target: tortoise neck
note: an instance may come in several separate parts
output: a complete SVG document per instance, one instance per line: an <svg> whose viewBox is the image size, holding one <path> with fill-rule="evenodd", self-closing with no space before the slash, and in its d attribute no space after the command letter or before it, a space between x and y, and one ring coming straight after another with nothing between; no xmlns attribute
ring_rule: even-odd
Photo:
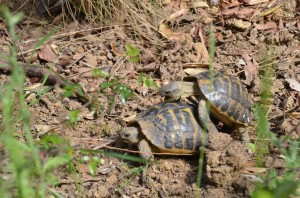
<svg viewBox="0 0 300 198"><path fill-rule="evenodd" d="M183 81L181 82L182 88L182 97L188 97L194 95L200 95L200 89L198 83L199 82L187 82Z"/></svg>

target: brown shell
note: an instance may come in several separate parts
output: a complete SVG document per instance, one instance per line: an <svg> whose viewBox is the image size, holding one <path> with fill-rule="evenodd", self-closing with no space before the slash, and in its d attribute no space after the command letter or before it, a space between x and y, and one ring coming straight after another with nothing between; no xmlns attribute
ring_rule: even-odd
<svg viewBox="0 0 300 198"><path fill-rule="evenodd" d="M211 79L209 70L198 74L194 76L189 76L184 78L184 81L193 81L198 80L199 85L202 95L211 105L210 110L214 117L216 117L221 121L228 125L244 125L246 126L250 124L251 108L251 100L248 93L247 89L243 86L241 81L237 77L227 74L223 72L213 73L212 77L213 81Z"/></svg>
<svg viewBox="0 0 300 198"><path fill-rule="evenodd" d="M154 106L143 112L136 117L135 120L130 123L129 122L129 126L138 124L142 132L148 141L162 152L179 153L194 153L198 151L201 144L207 144L207 136L206 134L197 121L195 117L198 117L197 112L197 107L183 103L179 102L177 103L162 103Z"/></svg>

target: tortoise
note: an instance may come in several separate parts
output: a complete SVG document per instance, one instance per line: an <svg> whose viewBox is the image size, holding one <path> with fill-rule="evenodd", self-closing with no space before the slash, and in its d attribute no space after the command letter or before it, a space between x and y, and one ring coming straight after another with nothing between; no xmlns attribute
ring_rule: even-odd
<svg viewBox="0 0 300 198"><path fill-rule="evenodd" d="M205 146L207 143L207 136L199 123L196 119L197 115L197 107L180 102L172 102L170 103L161 103L153 106L141 113L133 120L128 123L127 127L122 129L119 134L122 141L129 143L137 144L142 158L149 160L153 159L153 152L184 154L199 152L200 145Z"/></svg>
<svg viewBox="0 0 300 198"><path fill-rule="evenodd" d="M169 100L179 100L179 99L191 96L199 96L198 111L200 121L206 128L209 133L219 132L210 119L209 113L218 120L222 122L226 125L237 129L243 142L246 143L250 142L248 133L245 127L250 125L251 107L251 101L247 91L238 78L232 75L221 72L215 72L205 71L198 74L189 76L183 78L183 81L175 81L163 86L160 90L161 95L169 98ZM209 111L207 110L209 106Z"/></svg>

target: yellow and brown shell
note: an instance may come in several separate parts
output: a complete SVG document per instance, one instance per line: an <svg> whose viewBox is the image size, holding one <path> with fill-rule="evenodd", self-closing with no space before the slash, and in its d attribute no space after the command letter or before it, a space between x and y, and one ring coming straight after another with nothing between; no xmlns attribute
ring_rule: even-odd
<svg viewBox="0 0 300 198"><path fill-rule="evenodd" d="M246 126L250 124L251 120L250 118L251 114L251 100L248 93L247 89L243 85L241 81L236 77L232 75L221 72L214 72L211 76L209 71L205 71L193 76L189 76L182 79L185 81L198 81L200 90L203 95L199 97L204 97L208 101L210 105L210 111L214 117L216 117L221 121L228 125L242 125Z"/></svg>
<svg viewBox="0 0 300 198"><path fill-rule="evenodd" d="M207 143L207 136L206 134L197 121L196 118L198 118L197 111L197 107L183 103L179 102L175 103L163 103L156 105L141 113L132 121L127 125L130 126L139 125L141 133L145 136L147 140L161 152L178 153L194 153L198 152L200 146Z"/></svg>

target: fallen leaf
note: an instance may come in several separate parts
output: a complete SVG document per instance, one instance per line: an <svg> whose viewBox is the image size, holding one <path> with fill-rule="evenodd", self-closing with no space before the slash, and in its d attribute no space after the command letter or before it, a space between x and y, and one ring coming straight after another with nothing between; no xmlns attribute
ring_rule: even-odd
<svg viewBox="0 0 300 198"><path fill-rule="evenodd" d="M134 119L137 115L137 114L135 111L131 116L127 117L125 117L124 116L123 121L128 122Z"/></svg>
<svg viewBox="0 0 300 198"><path fill-rule="evenodd" d="M41 86L43 84L41 83L35 83L35 84L28 86L24 88L24 91L30 91L35 90Z"/></svg>
<svg viewBox="0 0 300 198"><path fill-rule="evenodd" d="M261 4L262 3L270 1L268 0L243 0L243 2L249 5Z"/></svg>
<svg viewBox="0 0 300 198"><path fill-rule="evenodd" d="M224 41L223 36L221 32L217 32L216 34L216 38L219 42L223 42Z"/></svg>
<svg viewBox="0 0 300 198"><path fill-rule="evenodd" d="M229 19L225 22L229 25L242 30L245 30L251 27L251 22L240 20L242 19L238 19L232 18L233 19Z"/></svg>
<svg viewBox="0 0 300 198"><path fill-rule="evenodd" d="M201 62L200 61L205 63L208 62L209 62L209 54L207 49L204 43L202 43L198 42L200 43L195 43L194 46L195 50L196 48L197 54L197 62Z"/></svg>
<svg viewBox="0 0 300 198"><path fill-rule="evenodd" d="M255 26L256 28L256 29L260 30L275 29L277 28L277 24L275 22L271 21L268 22L264 24L259 24Z"/></svg>
<svg viewBox="0 0 300 198"><path fill-rule="evenodd" d="M285 80L288 82L290 87L295 90L299 92L300 92L300 83L294 79L292 78L286 78Z"/></svg>
<svg viewBox="0 0 300 198"><path fill-rule="evenodd" d="M39 58L46 61L54 63L57 60L57 56L54 52L50 45L45 44L45 45L42 46L44 47L41 47L38 53Z"/></svg>
<svg viewBox="0 0 300 198"><path fill-rule="evenodd" d="M246 75L246 80L244 80L244 83L248 85L252 84L251 83L255 78L258 74L258 69L254 63L253 61L252 63L252 58L247 54L243 54L242 57L246 63L245 68L244 66L245 77Z"/></svg>
<svg viewBox="0 0 300 198"><path fill-rule="evenodd" d="M174 33L168 38L171 40L177 41L178 42L182 42L187 40L187 37L190 36L184 33Z"/></svg>
<svg viewBox="0 0 300 198"><path fill-rule="evenodd" d="M124 56L124 52L120 50L116 47L114 43L109 44L111 45L112 51L116 56Z"/></svg>
<svg viewBox="0 0 300 198"><path fill-rule="evenodd" d="M184 69L184 72L189 75L196 75L204 71L207 71L203 69L187 68L189 69Z"/></svg>
<svg viewBox="0 0 300 198"><path fill-rule="evenodd" d="M235 11L235 16L236 16L241 19L246 19L252 16L255 10L256 9L250 8L242 8L244 9L239 9L236 13Z"/></svg>
<svg viewBox="0 0 300 198"><path fill-rule="evenodd" d="M58 62L58 64L62 66L65 66L71 63L71 58L68 56L64 54L63 54L59 57Z"/></svg>
<svg viewBox="0 0 300 198"><path fill-rule="evenodd" d="M168 26L163 23L160 23L159 26L159 31L164 37L169 38L172 36L173 32Z"/></svg>
<svg viewBox="0 0 300 198"><path fill-rule="evenodd" d="M187 13L188 9L189 9L188 5L186 1L181 1L180 4L180 8L186 10L186 12L184 12L184 14Z"/></svg>
<svg viewBox="0 0 300 198"><path fill-rule="evenodd" d="M79 53L75 54L72 58L72 59L77 61L83 58L85 53Z"/></svg>
<svg viewBox="0 0 300 198"><path fill-rule="evenodd" d="M199 0L193 3L193 7L198 8L209 8L209 4L208 6L207 2L201 1Z"/></svg>
<svg viewBox="0 0 300 198"><path fill-rule="evenodd" d="M85 55L84 59L89 66L92 67L96 67L97 65L97 60L95 56L89 53Z"/></svg>
<svg viewBox="0 0 300 198"><path fill-rule="evenodd" d="M197 52L197 57L200 62L201 59L201 62L205 63L209 62L209 54L207 49L205 45L205 42L204 37L202 33L202 30L199 26L198 33L198 34L200 38L201 42L197 43L194 44L194 46Z"/></svg>
<svg viewBox="0 0 300 198"><path fill-rule="evenodd" d="M179 17L188 12L188 9L182 9L172 14L168 17L168 20L172 20Z"/></svg>

